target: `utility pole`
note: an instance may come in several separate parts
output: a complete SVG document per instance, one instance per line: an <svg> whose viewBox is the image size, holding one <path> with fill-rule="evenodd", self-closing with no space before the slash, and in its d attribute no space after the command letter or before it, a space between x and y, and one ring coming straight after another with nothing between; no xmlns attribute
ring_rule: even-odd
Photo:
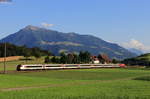
<svg viewBox="0 0 150 99"><path fill-rule="evenodd" d="M6 49L7 45L6 47L6 43L5 41L4 48L4 74L6 74L6 55L7 51L6 53L7 50Z"/></svg>

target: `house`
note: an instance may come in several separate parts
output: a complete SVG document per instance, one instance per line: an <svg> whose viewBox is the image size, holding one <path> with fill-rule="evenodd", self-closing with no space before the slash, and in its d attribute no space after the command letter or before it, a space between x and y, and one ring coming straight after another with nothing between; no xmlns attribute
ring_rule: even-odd
<svg viewBox="0 0 150 99"><path fill-rule="evenodd" d="M99 64L100 63L99 59L95 56L92 56L91 59L92 59L92 63L95 64Z"/></svg>

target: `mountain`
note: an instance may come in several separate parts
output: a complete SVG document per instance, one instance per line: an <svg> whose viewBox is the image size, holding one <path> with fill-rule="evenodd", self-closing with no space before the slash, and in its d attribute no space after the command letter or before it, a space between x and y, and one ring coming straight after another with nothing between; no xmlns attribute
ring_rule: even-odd
<svg viewBox="0 0 150 99"><path fill-rule="evenodd" d="M138 55L138 56L143 54L145 53L140 50L135 48L130 48L128 49L131 53L132 52Z"/></svg>
<svg viewBox="0 0 150 99"><path fill-rule="evenodd" d="M136 56L137 55L116 44L110 43L103 40L97 37L95 37L91 35L82 35L75 33L64 33L56 31L46 29L33 26L30 25L28 26L13 34L12 34L1 40L0 41L1 42L6 42L11 43L17 45L25 45L28 47L40 47L40 48L48 50L57 55L61 52L65 51L68 52L75 52L84 51L88 51L94 55L101 54L99 53L104 53L111 57L112 58L123 59Z"/></svg>

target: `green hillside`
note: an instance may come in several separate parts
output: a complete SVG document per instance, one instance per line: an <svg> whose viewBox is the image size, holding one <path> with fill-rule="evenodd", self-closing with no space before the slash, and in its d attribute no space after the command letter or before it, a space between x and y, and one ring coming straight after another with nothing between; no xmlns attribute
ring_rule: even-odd
<svg viewBox="0 0 150 99"><path fill-rule="evenodd" d="M132 58L126 59L123 61L125 64L132 65L147 66L150 66L150 53L146 53L148 54L144 54L140 56Z"/></svg>
<svg viewBox="0 0 150 99"><path fill-rule="evenodd" d="M150 61L150 53L146 54L136 57L138 58L135 59L141 60Z"/></svg>

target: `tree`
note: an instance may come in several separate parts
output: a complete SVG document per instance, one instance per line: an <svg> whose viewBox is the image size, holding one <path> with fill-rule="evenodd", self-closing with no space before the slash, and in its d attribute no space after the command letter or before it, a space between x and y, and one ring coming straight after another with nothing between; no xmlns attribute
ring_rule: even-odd
<svg viewBox="0 0 150 99"><path fill-rule="evenodd" d="M105 62L105 60L104 60L102 55L100 54L99 53L98 58L100 62L100 63L104 64Z"/></svg>
<svg viewBox="0 0 150 99"><path fill-rule="evenodd" d="M35 50L33 54L33 56L37 59L41 57L41 52L36 50Z"/></svg>
<svg viewBox="0 0 150 99"><path fill-rule="evenodd" d="M83 54L85 54L85 63L90 63L91 61L91 54L87 51Z"/></svg>
<svg viewBox="0 0 150 99"><path fill-rule="evenodd" d="M67 55L67 62L68 64L72 64L73 62L74 57L73 54L71 54L71 53Z"/></svg>
<svg viewBox="0 0 150 99"><path fill-rule="evenodd" d="M77 54L73 54L74 58L73 57L72 63L77 64L81 63L80 62L79 57Z"/></svg>
<svg viewBox="0 0 150 99"><path fill-rule="evenodd" d="M106 55L108 54L99 54L98 57L99 61L103 64L112 62L111 61L111 59Z"/></svg>
<svg viewBox="0 0 150 99"><path fill-rule="evenodd" d="M25 48L23 50L23 55L26 59L26 64L28 59L31 55L31 51L29 49Z"/></svg>
<svg viewBox="0 0 150 99"><path fill-rule="evenodd" d="M115 59L114 60L113 58L112 63L115 64L119 63L119 61Z"/></svg>
<svg viewBox="0 0 150 99"><path fill-rule="evenodd" d="M60 59L60 63L66 64L67 62L67 57L65 53L64 52L60 54L61 58Z"/></svg>
<svg viewBox="0 0 150 99"><path fill-rule="evenodd" d="M51 62L54 63L56 62L56 57L54 55L51 59Z"/></svg>
<svg viewBox="0 0 150 99"><path fill-rule="evenodd" d="M88 51L82 52L82 50L79 54L80 62L83 63L90 63L91 59L91 55Z"/></svg>
<svg viewBox="0 0 150 99"><path fill-rule="evenodd" d="M50 63L51 61L48 55L47 57L46 55L45 59L45 63Z"/></svg>

